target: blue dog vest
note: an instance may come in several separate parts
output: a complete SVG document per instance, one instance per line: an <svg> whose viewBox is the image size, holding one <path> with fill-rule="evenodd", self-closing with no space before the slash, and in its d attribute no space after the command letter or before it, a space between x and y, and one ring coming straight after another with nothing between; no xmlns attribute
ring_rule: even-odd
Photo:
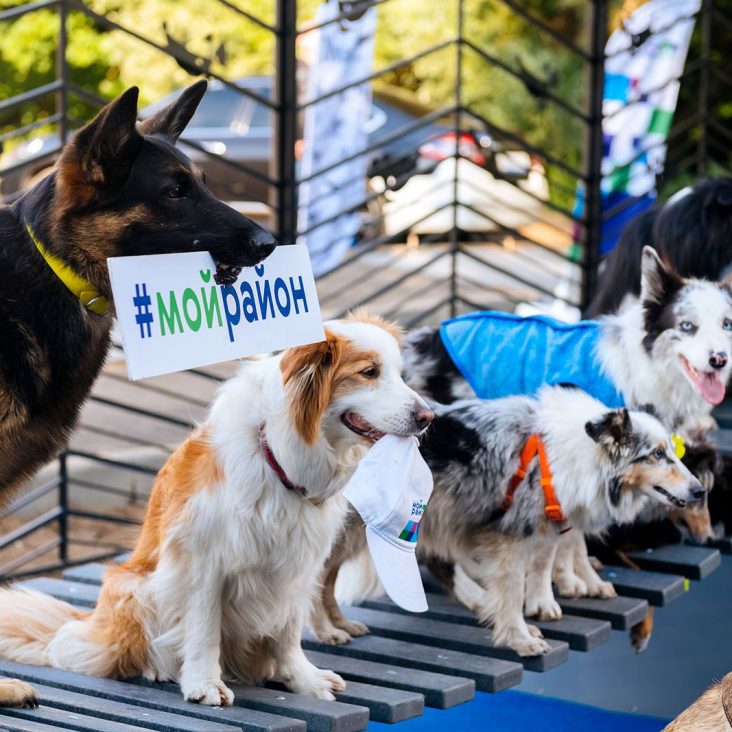
<svg viewBox="0 0 732 732"><path fill-rule="evenodd" d="M492 399L515 395L535 395L542 385L574 384L612 409L624 406L624 399L613 383L602 372L597 353L597 346L600 335L600 324L595 321L582 321L576 324L567 324L545 316L522 317L497 311L482 311L443 321L440 331L443 343L456 366L480 398Z"/></svg>

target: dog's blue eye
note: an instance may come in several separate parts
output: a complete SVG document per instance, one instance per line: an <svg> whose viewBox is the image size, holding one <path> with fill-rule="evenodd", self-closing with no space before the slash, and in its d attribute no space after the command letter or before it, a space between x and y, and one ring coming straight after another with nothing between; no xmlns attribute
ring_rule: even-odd
<svg viewBox="0 0 732 732"><path fill-rule="evenodd" d="M689 321L681 321L679 324L679 328L681 331L688 332L692 331L694 328L694 324Z"/></svg>
<svg viewBox="0 0 732 732"><path fill-rule="evenodd" d="M659 448L659 449L654 450L651 454L654 459L659 460L663 459L665 455L665 451Z"/></svg>
<svg viewBox="0 0 732 732"><path fill-rule="evenodd" d="M728 331L732 330L732 321L727 319L725 319L723 323L723 329Z"/></svg>

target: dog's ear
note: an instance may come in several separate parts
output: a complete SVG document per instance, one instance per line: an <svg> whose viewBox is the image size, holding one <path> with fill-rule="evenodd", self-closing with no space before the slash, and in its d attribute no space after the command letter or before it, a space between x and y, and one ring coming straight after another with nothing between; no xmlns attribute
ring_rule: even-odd
<svg viewBox="0 0 732 732"><path fill-rule="evenodd" d="M70 207L87 205L93 199L118 192L129 176L133 164L139 152L142 139L136 129L137 104L139 89L132 86L119 97L104 107L95 118L80 130L69 145L64 150L57 165L58 191L62 205Z"/></svg>
<svg viewBox="0 0 732 732"><path fill-rule="evenodd" d="M295 426L299 434L308 445L312 445L317 436L322 418L331 400L335 376L342 354L342 343L339 337L326 329L326 341L287 349L283 354L280 364L283 382L288 393L289 405Z"/></svg>
<svg viewBox="0 0 732 732"><path fill-rule="evenodd" d="M585 431L592 440L603 447L612 455L616 455L618 451L629 443L629 439L632 432L632 426L628 410L624 408L619 410L613 410L606 413L601 417L593 421L588 421L585 425Z"/></svg>
<svg viewBox="0 0 732 732"><path fill-rule="evenodd" d="M646 303L661 303L666 301L683 286L683 279L663 262L655 250L649 246L645 246L642 253L641 266L641 302Z"/></svg>
<svg viewBox="0 0 732 732"><path fill-rule="evenodd" d="M193 116L207 89L207 81L203 79L185 89L176 100L159 111L138 125L139 133L146 135L162 135L172 142L175 143Z"/></svg>

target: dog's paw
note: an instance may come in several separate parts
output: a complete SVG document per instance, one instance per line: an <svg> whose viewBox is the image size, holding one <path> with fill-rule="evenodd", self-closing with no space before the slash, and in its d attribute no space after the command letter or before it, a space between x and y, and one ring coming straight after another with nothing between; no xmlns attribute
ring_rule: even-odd
<svg viewBox="0 0 732 732"><path fill-rule="evenodd" d="M338 623L338 627L352 637L359 637L370 633L369 627L358 621L346 619L343 623Z"/></svg>
<svg viewBox="0 0 732 732"><path fill-rule="evenodd" d="M340 645L348 643L352 640L352 635L346 631L335 627L332 627L326 630L321 630L315 633L318 640L322 643L330 645Z"/></svg>
<svg viewBox="0 0 732 732"><path fill-rule="evenodd" d="M185 700L206 705L215 706L229 706L233 705L234 699L234 694L221 680L213 679L208 679L182 686L183 694Z"/></svg>
<svg viewBox="0 0 732 732"><path fill-rule="evenodd" d="M37 708L39 705L39 699L38 692L29 684L23 681L14 679L8 679L0 681L0 707L31 708Z"/></svg>
<svg viewBox="0 0 732 732"><path fill-rule="evenodd" d="M562 575L556 579L556 586L558 594L563 597L574 598L586 597L588 591L586 583L579 577L575 575Z"/></svg>
<svg viewBox="0 0 732 732"><path fill-rule="evenodd" d="M560 606L553 597L551 598L544 598L531 603L527 603L526 611L525 615L531 618L535 618L542 621L559 620L562 616L562 612Z"/></svg>
<svg viewBox="0 0 732 732"><path fill-rule="evenodd" d="M546 653L550 650L549 644L541 638L526 638L522 637L513 639L507 645L520 656L525 657L542 655Z"/></svg>
<svg viewBox="0 0 732 732"><path fill-rule="evenodd" d="M527 624L526 626L530 635L535 638L543 638L543 634L540 629L536 626L531 624Z"/></svg>
<svg viewBox="0 0 732 732"><path fill-rule="evenodd" d="M646 650L649 644L651 638L651 634L645 635L637 634L633 628L630 632L630 640L633 650L638 654Z"/></svg>
<svg viewBox="0 0 732 732"><path fill-rule="evenodd" d="M611 582L601 580L587 585L587 596L595 598L608 599L616 598L618 595L614 587Z"/></svg>
<svg viewBox="0 0 732 732"><path fill-rule="evenodd" d="M315 668L313 673L308 675L305 679L294 680L288 685L291 691L321 699L332 701L335 700L334 692L344 691L346 687L346 683L339 675L329 670L319 669Z"/></svg>

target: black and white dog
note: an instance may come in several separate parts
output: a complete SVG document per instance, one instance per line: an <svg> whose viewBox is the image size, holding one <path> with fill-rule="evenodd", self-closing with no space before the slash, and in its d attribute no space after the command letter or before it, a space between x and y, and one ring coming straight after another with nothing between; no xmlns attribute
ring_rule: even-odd
<svg viewBox="0 0 732 732"><path fill-rule="evenodd" d="M643 249L640 300L629 301L617 314L601 318L597 357L601 370L614 384L630 408L651 405L666 428L693 442L703 436L713 424L711 409L723 399L731 367L729 355L732 351L732 292L728 284L683 278L663 263L651 247ZM451 359L436 328L423 328L407 335L404 351L408 382L417 391L442 403L451 403L457 399L474 398L475 394ZM611 585L600 578L590 565L582 536L579 532L570 532L559 544L553 578L560 594L571 597L582 596L613 597L615 593ZM527 613L546 619L561 617L559 607L550 596L535 591L547 569L543 561L531 570L528 579ZM508 370L516 364L505 364Z"/></svg>
<svg viewBox="0 0 732 732"><path fill-rule="evenodd" d="M670 436L658 419L644 411L611 410L581 390L557 386L543 388L536 398L518 396L494 400L467 399L448 406L434 405L435 417L419 448L434 476L434 489L421 525L417 556L432 566L436 561L454 566L453 588L457 598L476 612L482 622L492 625L494 643L507 646L523 656L542 654L549 648L538 629L524 621L525 579L534 558L552 553L562 533L599 532L611 524L632 521L650 501L677 507L697 499L704 489L676 456ZM373 573L361 561L347 567L350 601L361 599L373 586ZM342 642L348 638L324 635L331 625L342 628L342 616L325 601L316 606L331 617L311 620L314 630L328 642ZM332 582L340 565L366 547L363 537L358 547L350 537L347 552L338 547L327 567ZM533 591L552 600L550 560ZM533 440L545 454L539 460L527 459L525 448ZM505 502L509 485L515 486L510 502ZM548 479L552 492L543 488ZM322 591L329 596L328 582Z"/></svg>
<svg viewBox="0 0 732 732"><path fill-rule="evenodd" d="M607 258L598 291L587 313L589 318L616 311L627 295L639 295L641 257L644 246L651 245L682 276L715 280L720 280L729 273L732 261L732 177L704 180L689 188L684 189L668 200L664 205L655 207L638 216L625 227L615 248Z"/></svg>

